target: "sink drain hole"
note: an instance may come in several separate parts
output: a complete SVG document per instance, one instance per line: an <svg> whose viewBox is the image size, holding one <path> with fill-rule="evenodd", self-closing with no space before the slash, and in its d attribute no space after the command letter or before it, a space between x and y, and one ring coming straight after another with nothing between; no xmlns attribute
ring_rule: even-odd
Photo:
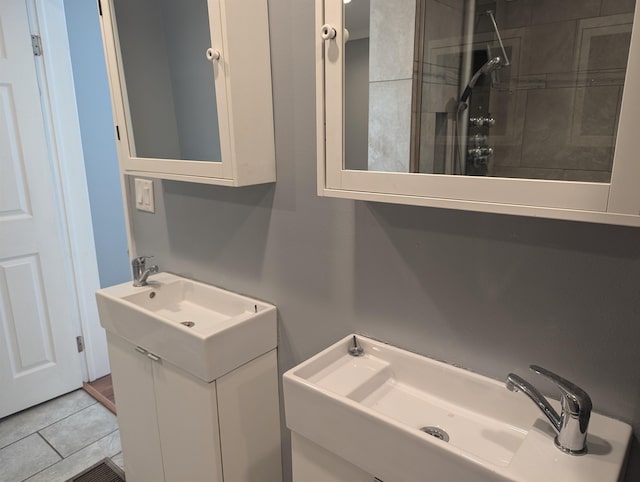
<svg viewBox="0 0 640 482"><path fill-rule="evenodd" d="M420 430L436 438L445 442L449 442L449 436L446 431L443 430L437 427L431 426L425 426L427 427L422 427Z"/></svg>
<svg viewBox="0 0 640 482"><path fill-rule="evenodd" d="M190 328L196 325L195 324L193 321L184 321L180 323L185 326Z"/></svg>

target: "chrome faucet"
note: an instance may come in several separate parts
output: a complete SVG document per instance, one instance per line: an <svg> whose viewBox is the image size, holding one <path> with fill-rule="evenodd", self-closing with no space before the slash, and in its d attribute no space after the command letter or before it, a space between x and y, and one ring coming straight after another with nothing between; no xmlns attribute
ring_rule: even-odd
<svg viewBox="0 0 640 482"><path fill-rule="evenodd" d="M513 392L521 391L535 403L549 420L557 433L555 444L561 451L573 455L581 455L587 452L586 440L589 421L592 408L592 402L588 394L576 385L557 375L545 369L532 364L529 369L548 378L557 384L561 393L561 415L558 414L539 391L524 379L512 373L507 376L506 387Z"/></svg>
<svg viewBox="0 0 640 482"><path fill-rule="evenodd" d="M133 286L137 287L146 286L147 284L147 278L153 273L158 273L159 269L157 265L154 265L146 269L146 260L152 257L150 256L138 256L132 260Z"/></svg>

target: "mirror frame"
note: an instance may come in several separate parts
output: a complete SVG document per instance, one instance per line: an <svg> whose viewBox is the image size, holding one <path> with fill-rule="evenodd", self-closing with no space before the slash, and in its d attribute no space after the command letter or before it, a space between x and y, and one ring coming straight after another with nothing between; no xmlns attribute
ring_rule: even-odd
<svg viewBox="0 0 640 482"><path fill-rule="evenodd" d="M487 177L481 177L349 170L344 168L344 0L316 0L316 67L318 195L323 196L474 211L636 226L640 226L640 158L635 145L638 134L637 121L640 117L640 11L640 5L636 6L612 170L611 181L606 183ZM326 40L321 39L321 29L326 23L336 30L335 39Z"/></svg>

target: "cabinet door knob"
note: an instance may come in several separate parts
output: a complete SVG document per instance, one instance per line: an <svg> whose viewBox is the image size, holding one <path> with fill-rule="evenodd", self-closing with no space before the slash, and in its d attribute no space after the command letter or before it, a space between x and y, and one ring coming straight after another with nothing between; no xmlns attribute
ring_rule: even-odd
<svg viewBox="0 0 640 482"><path fill-rule="evenodd" d="M212 48L208 48L206 51L206 58L211 61L216 61L220 60L221 56L221 52Z"/></svg>
<svg viewBox="0 0 640 482"><path fill-rule="evenodd" d="M321 27L321 38L324 40L330 40L335 38L337 33L335 28L328 24L326 24Z"/></svg>

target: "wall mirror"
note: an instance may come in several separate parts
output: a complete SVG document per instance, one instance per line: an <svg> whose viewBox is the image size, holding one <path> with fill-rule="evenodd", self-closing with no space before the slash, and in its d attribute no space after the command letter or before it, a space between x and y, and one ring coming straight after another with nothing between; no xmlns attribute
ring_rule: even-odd
<svg viewBox="0 0 640 482"><path fill-rule="evenodd" d="M126 125L131 157L221 162L218 119L219 115L216 102L215 83L216 67L204 56L211 43L207 0L170 1L130 0L114 0L114 22L117 27L120 62L119 79L122 86L128 121Z"/></svg>
<svg viewBox="0 0 640 482"><path fill-rule="evenodd" d="M275 181L275 172L267 0L249 0L247 5L225 0L101 0L101 8L103 37L109 72L121 163L124 173L229 185L242 185Z"/></svg>
<svg viewBox="0 0 640 482"><path fill-rule="evenodd" d="M639 225L640 198L630 192L629 176L640 178L632 147L633 112L638 115L639 62L638 33L633 29L636 0L563 1L531 0L350 0L319 0L317 7L318 33L319 133L327 141L319 147L319 193L323 195L593 221Z"/></svg>

